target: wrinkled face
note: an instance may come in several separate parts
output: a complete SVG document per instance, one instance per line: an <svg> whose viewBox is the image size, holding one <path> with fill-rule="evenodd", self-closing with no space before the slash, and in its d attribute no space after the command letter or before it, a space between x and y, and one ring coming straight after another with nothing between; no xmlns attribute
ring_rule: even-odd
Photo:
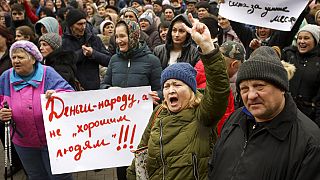
<svg viewBox="0 0 320 180"><path fill-rule="evenodd" d="M104 7L100 7L99 9L98 7L98 14L100 17L104 17L106 14L106 9Z"/></svg>
<svg viewBox="0 0 320 180"><path fill-rule="evenodd" d="M315 41L311 33L304 31L303 31L299 33L297 39L297 45L299 53L303 54L308 52L314 48L315 46Z"/></svg>
<svg viewBox="0 0 320 180"><path fill-rule="evenodd" d="M43 57L47 57L48 55L54 51L52 47L46 42L44 41L40 41L40 51Z"/></svg>
<svg viewBox="0 0 320 180"><path fill-rule="evenodd" d="M161 27L160 30L159 34L160 32L160 37L164 43L166 41L167 31L168 33L168 28Z"/></svg>
<svg viewBox="0 0 320 180"><path fill-rule="evenodd" d="M125 25L121 24L117 26L116 29L115 33L116 43L119 48L120 52L127 52L129 48L129 38L127 33L127 29Z"/></svg>
<svg viewBox="0 0 320 180"><path fill-rule="evenodd" d="M60 0L56 0L55 3L57 8L60 9L62 5L62 1Z"/></svg>
<svg viewBox="0 0 320 180"><path fill-rule="evenodd" d="M159 4L154 4L153 7L154 12L157 13L161 12L162 10L162 6L158 5Z"/></svg>
<svg viewBox="0 0 320 180"><path fill-rule="evenodd" d="M125 19L133 21L138 22L138 20L133 12L128 11L128 12L125 13L124 16Z"/></svg>
<svg viewBox="0 0 320 180"><path fill-rule="evenodd" d="M271 34L271 29L270 28L258 27L257 28L257 35L258 35L260 39L264 40L268 38Z"/></svg>
<svg viewBox="0 0 320 180"><path fill-rule="evenodd" d="M166 81L163 86L163 90L164 100L167 105L169 110L176 113L181 111L186 108L189 104L190 100L194 97L194 93L193 92L189 86L183 82L179 80L174 79L170 79Z"/></svg>
<svg viewBox="0 0 320 180"><path fill-rule="evenodd" d="M192 13L196 11L195 4L194 3L191 3L187 4L187 9L188 13Z"/></svg>
<svg viewBox="0 0 320 180"><path fill-rule="evenodd" d="M73 36L78 37L82 37L84 35L86 27L86 21L85 19L81 19L71 26L70 25L70 29L71 31Z"/></svg>
<svg viewBox="0 0 320 180"><path fill-rule="evenodd" d="M230 23L229 20L221 16L218 16L218 22L219 26L223 29L228 29L230 27Z"/></svg>
<svg viewBox="0 0 320 180"><path fill-rule="evenodd" d="M28 36L23 35L19 30L16 30L16 34L15 39L16 41L21 40L30 40L30 37Z"/></svg>
<svg viewBox="0 0 320 180"><path fill-rule="evenodd" d="M177 45L182 45L185 41L187 37L187 33L183 27L183 22L179 21L178 21L174 23L171 34L172 36L173 43Z"/></svg>
<svg viewBox="0 0 320 180"><path fill-rule="evenodd" d="M109 24L105 26L104 29L104 34L105 36L109 36L109 37L113 35L114 29L114 25L110 24Z"/></svg>
<svg viewBox="0 0 320 180"><path fill-rule="evenodd" d="M198 12L198 17L199 19L209 16L209 13L207 9L205 8L199 8L197 12Z"/></svg>
<svg viewBox="0 0 320 180"><path fill-rule="evenodd" d="M145 19L141 19L139 23L140 25L141 30L146 31L150 26L149 21Z"/></svg>
<svg viewBox="0 0 320 180"><path fill-rule="evenodd" d="M30 57L32 56L30 55L26 52L23 50L16 50L18 51L13 51L12 56L12 64L13 68L16 72L18 74L22 76L26 76L31 74L32 73L34 68L35 60L35 59Z"/></svg>
<svg viewBox="0 0 320 180"><path fill-rule="evenodd" d="M269 83L261 80L245 80L240 83L240 93L245 106L248 110L255 118L259 122L270 120L280 113L282 111L285 101L284 92L280 90L280 89Z"/></svg>
<svg viewBox="0 0 320 180"><path fill-rule="evenodd" d="M86 6L86 11L89 16L92 16L94 12L93 8L90 6Z"/></svg>
<svg viewBox="0 0 320 180"><path fill-rule="evenodd" d="M172 20L174 17L174 11L173 13L172 9L166 9L164 13L165 16L164 17L166 21L172 21Z"/></svg>
<svg viewBox="0 0 320 180"><path fill-rule="evenodd" d="M13 21L24 20L25 19L24 16L25 15L23 11L18 11L14 10L13 12L12 10L12 19Z"/></svg>

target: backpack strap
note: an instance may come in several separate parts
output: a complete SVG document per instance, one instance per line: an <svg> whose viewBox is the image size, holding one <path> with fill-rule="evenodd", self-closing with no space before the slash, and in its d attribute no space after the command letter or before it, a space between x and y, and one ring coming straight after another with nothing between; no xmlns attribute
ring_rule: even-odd
<svg viewBox="0 0 320 180"><path fill-rule="evenodd" d="M161 105L157 110L153 117L151 124L151 129L153 127L156 119L164 107Z"/></svg>

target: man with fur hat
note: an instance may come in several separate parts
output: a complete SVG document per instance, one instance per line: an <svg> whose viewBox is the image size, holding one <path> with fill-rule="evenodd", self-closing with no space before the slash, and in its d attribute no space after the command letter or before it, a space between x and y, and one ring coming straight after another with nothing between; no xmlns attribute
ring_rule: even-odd
<svg viewBox="0 0 320 180"><path fill-rule="evenodd" d="M281 63L279 58L271 47L264 46L255 50L247 61L240 66L237 76L236 85L237 89L240 94L245 106L236 110L229 118L223 127L220 138L215 145L212 157L209 164L209 179L233 179L260 180L264 179L281 180L315 180L320 178L319 163L320 165L320 131L319 127L299 110L288 92L289 88L289 84L287 72Z"/></svg>
<svg viewBox="0 0 320 180"><path fill-rule="evenodd" d="M91 24L86 22L86 17L85 13L80 10L76 9L71 9L66 16L67 28L66 28L62 38L62 48L67 51L74 51L76 54L77 71L76 76L84 89L89 90L99 89L100 85L99 69L99 65L107 67L110 59L111 58L110 54L106 49L101 40L98 36L93 33L93 28Z"/></svg>

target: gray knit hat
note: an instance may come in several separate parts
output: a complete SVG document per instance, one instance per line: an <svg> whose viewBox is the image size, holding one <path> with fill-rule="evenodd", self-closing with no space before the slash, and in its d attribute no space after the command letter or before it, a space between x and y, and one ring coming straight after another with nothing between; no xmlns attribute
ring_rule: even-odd
<svg viewBox="0 0 320 180"><path fill-rule="evenodd" d="M320 35L320 27L316 25L310 24L308 24L304 26L298 31L298 34L303 31L305 31L311 33L315 40L317 44L319 43Z"/></svg>
<svg viewBox="0 0 320 180"><path fill-rule="evenodd" d="M242 81L247 80L263 80L272 84L285 91L288 91L289 87L289 84L287 72L281 62L279 57L276 54L272 47L265 46L261 46L253 52L249 59L243 63L240 67L237 75L236 86L237 90L240 91L239 85Z"/></svg>
<svg viewBox="0 0 320 180"><path fill-rule="evenodd" d="M59 49L57 48L61 47L62 44L62 40L60 36L56 33L47 33L43 35L39 38L39 42L42 41L44 41L48 43L52 48L54 50Z"/></svg>
<svg viewBox="0 0 320 180"><path fill-rule="evenodd" d="M238 60L242 62L245 60L246 53L244 48L242 44L234 41L227 41L220 46L220 50L224 56L228 57L232 59Z"/></svg>

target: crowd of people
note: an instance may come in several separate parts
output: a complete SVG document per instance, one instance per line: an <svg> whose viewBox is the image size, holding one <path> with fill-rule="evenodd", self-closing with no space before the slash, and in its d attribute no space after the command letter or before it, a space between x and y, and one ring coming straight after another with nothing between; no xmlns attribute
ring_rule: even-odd
<svg viewBox="0 0 320 180"><path fill-rule="evenodd" d="M151 86L150 95L153 99L154 111L137 148L148 148L146 160L146 170L149 179L208 179L285 180L320 179L320 105L320 4L315 0L310 1L301 13L290 31L283 31L241 23L227 19L219 14L219 6L224 0L38 0L0 0L0 118L2 122L11 121L12 129L15 133L12 139L12 168L5 176L10 177L23 168L29 180L51 180L73 179L71 173L56 175L51 174L50 163L40 101L40 93L50 97L53 93L144 86ZM137 179L136 164L134 159L130 167L117 167L118 180ZM1 142L5 145L4 124L0 123ZM4 107L5 102L9 104L9 108Z"/></svg>

